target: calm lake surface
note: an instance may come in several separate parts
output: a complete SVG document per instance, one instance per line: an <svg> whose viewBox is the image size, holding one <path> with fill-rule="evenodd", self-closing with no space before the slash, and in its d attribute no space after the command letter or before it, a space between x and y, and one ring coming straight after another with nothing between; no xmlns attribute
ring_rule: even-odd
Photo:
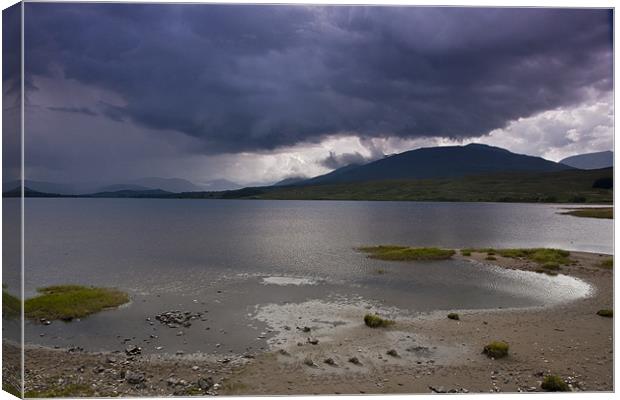
<svg viewBox="0 0 620 400"><path fill-rule="evenodd" d="M457 248L468 247L549 247L607 253L613 253L613 220L580 218L558 214L566 205L462 203L200 200L121 199L25 199L25 232L26 298L35 294L38 287L54 284L74 283L118 287L130 292L133 302L118 310L108 311L71 323L56 322L49 326L27 323L26 338L29 342L62 346L79 346L95 350L120 350L127 343L141 344L146 352L240 352L265 348L263 337L278 329L252 317L260 305L317 300L346 303L363 302L369 306L415 313L442 310L538 306L571 300L587 294L589 287L577 279L498 269L492 266L460 261L392 263L368 259L353 248L364 245L393 244ZM179 330L145 322L159 313L172 310L208 311L208 316L177 336ZM4 199L5 206L10 208L12 199Z"/></svg>

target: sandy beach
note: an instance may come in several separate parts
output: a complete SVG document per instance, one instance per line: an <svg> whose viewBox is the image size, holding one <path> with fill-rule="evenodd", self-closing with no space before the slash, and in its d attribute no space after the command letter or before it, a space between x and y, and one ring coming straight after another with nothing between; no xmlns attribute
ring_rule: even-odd
<svg viewBox="0 0 620 400"><path fill-rule="evenodd" d="M82 396L202 395L207 394L234 395L401 393L460 392L506 392L541 391L540 384L546 374L560 375L574 391L613 391L613 319L595 315L598 310L613 307L613 271L598 266L607 256L591 253L571 252L572 265L562 267L561 273L587 282L592 289L586 298L551 307L507 310L503 309L478 311L457 310L461 320L447 319L447 312L437 312L412 318L398 317L392 327L371 329L362 322L364 308L353 306L335 308L328 303L289 304L267 314L282 319L271 323L285 327L269 340L271 351L225 357L186 354L165 357L114 353L89 353L79 349L55 349L33 346L26 347L26 390L36 394ZM496 256L497 260L487 261L484 254L474 253L468 259L512 269L535 270L539 267L533 262ZM506 341L510 346L509 356L495 361L482 353L483 346L494 340ZM14 352L5 352L5 367L16 361Z"/></svg>

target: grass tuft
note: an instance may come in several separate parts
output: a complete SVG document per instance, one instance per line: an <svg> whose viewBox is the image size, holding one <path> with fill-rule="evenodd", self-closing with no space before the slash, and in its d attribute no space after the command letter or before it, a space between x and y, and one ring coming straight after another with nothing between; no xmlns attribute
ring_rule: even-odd
<svg viewBox="0 0 620 400"><path fill-rule="evenodd" d="M547 391L554 392L562 392L571 391L568 385L561 377L554 375L547 375L544 379L541 385L541 388Z"/></svg>
<svg viewBox="0 0 620 400"><path fill-rule="evenodd" d="M613 310L609 309L602 309L597 312L597 315L604 317L612 318L613 316Z"/></svg>
<svg viewBox="0 0 620 400"><path fill-rule="evenodd" d="M388 319L384 319L377 315L370 314L366 314L364 317L364 323L369 327L374 328L383 327L387 327L394 324L396 322Z"/></svg>
<svg viewBox="0 0 620 400"><path fill-rule="evenodd" d="M15 318L21 315L21 303L20 299L4 290L2 292L2 317L5 319L10 319ZM3 284L3 290L5 287Z"/></svg>
<svg viewBox="0 0 620 400"><path fill-rule="evenodd" d="M613 258L609 258L601 262L599 265L600 268L609 269L613 269Z"/></svg>
<svg viewBox="0 0 620 400"><path fill-rule="evenodd" d="M560 265L556 262L547 262L542 265L542 268L546 270L550 270L555 271L560 270Z"/></svg>
<svg viewBox="0 0 620 400"><path fill-rule="evenodd" d="M449 313L447 316L448 319L456 320L460 320L460 317L458 313Z"/></svg>
<svg viewBox="0 0 620 400"><path fill-rule="evenodd" d="M387 272L386 270L382 268L379 268L375 270L375 273L379 275L382 275L386 273Z"/></svg>
<svg viewBox="0 0 620 400"><path fill-rule="evenodd" d="M115 289L90 287L75 285L58 285L38 289L40 295L26 300L24 304L25 308L25 316L32 319L67 320L84 317L108 308L116 307L129 302L129 296L125 293Z"/></svg>
<svg viewBox="0 0 620 400"><path fill-rule="evenodd" d="M507 342L501 341L493 341L486 345L483 349L483 353L489 357L496 358L502 358L508 355L509 346Z"/></svg>
<svg viewBox="0 0 620 400"><path fill-rule="evenodd" d="M374 259L393 261L435 260L442 260L451 258L455 253L455 251L451 249L443 249L432 247L411 247L401 246L382 245L378 246L370 246L357 248L360 252L369 253L368 257Z"/></svg>

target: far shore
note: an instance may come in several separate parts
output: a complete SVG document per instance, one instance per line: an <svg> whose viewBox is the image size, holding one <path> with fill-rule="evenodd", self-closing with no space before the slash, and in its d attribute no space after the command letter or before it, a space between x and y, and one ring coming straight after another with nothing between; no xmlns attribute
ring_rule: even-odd
<svg viewBox="0 0 620 400"><path fill-rule="evenodd" d="M558 272L586 281L594 289L588 297L556 306L525 309L470 311L448 310L410 319L398 319L395 324L380 329L364 326L363 315L350 317L359 322L337 329L327 335L292 330L289 334L297 338L292 345L281 346L274 344L269 352L239 355L221 358L192 354L162 357L120 353L91 353L76 349L54 349L31 345L26 347L26 389L29 395L42 397L199 395L212 394L228 395L357 394L455 392L504 392L543 391L540 384L546 375L558 375L575 391L613 391L613 319L597 315L597 310L613 308L613 268L603 266L609 255L571 251L571 264L562 266ZM519 270L540 271L540 265L531 261L505 257L475 252L465 256L458 252L453 257ZM504 341L509 344L509 354L506 358L492 359L481 352L490 341ZM5 340L4 367L6 377L11 364L18 363L18 352ZM449 312L458 312L458 319L447 318ZM415 340L416 346L403 345Z"/></svg>

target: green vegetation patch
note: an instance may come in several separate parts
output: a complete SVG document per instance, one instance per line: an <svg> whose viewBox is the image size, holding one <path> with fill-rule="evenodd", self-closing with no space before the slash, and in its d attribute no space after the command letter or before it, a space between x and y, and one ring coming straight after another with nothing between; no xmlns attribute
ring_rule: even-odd
<svg viewBox="0 0 620 400"><path fill-rule="evenodd" d="M364 317L364 323L369 327L374 328L383 327L387 327L394 324L396 322L395 321L387 319L382 318L379 316L375 314L366 314Z"/></svg>
<svg viewBox="0 0 620 400"><path fill-rule="evenodd" d="M442 260L451 258L455 253L455 251L451 249L443 249L432 247L411 247L401 246L381 245L379 246L371 246L358 248L359 251L370 254L367 257L375 259L391 261L403 261L426 260Z"/></svg>
<svg viewBox="0 0 620 400"><path fill-rule="evenodd" d="M556 276L559 274L556 272L551 270L540 268L536 269L535 272L539 273L543 273L550 276Z"/></svg>
<svg viewBox="0 0 620 400"><path fill-rule="evenodd" d="M552 392L563 392L570 391L570 388L566 382L560 377L555 375L547 375L544 379L540 387L544 390Z"/></svg>
<svg viewBox="0 0 620 400"><path fill-rule="evenodd" d="M600 268L609 269L613 269L613 258L608 258L610 259L603 260L599 265Z"/></svg>
<svg viewBox="0 0 620 400"><path fill-rule="evenodd" d="M566 215L570 215L579 217L590 218L613 219L613 207L606 207L600 208L581 208L573 209L569 211L560 214Z"/></svg>
<svg viewBox="0 0 620 400"><path fill-rule="evenodd" d="M13 384L6 382L3 381L2 386L2 390L10 394L19 398L22 398L21 394L21 390L15 387Z"/></svg>
<svg viewBox="0 0 620 400"><path fill-rule="evenodd" d="M67 384L67 385L55 387L45 390L34 390L26 391L24 397L27 398L52 398L83 397L94 397L94 390L89 385L83 384Z"/></svg>
<svg viewBox="0 0 620 400"><path fill-rule="evenodd" d="M489 256L499 255L508 258L518 258L530 260L542 265L553 263L560 265L571 264L570 252L561 249L543 248L512 248L504 249L482 248L471 248L462 250L471 253L485 253Z"/></svg>
<svg viewBox="0 0 620 400"><path fill-rule="evenodd" d="M458 313L449 313L447 316L448 319L456 320L460 320L460 317Z"/></svg>
<svg viewBox="0 0 620 400"><path fill-rule="evenodd" d="M543 270L544 269L549 270L556 271L560 269L560 265L556 262L547 262L542 265Z"/></svg>
<svg viewBox="0 0 620 400"><path fill-rule="evenodd" d="M272 199L293 200L335 200L418 201L465 201L569 203L593 203L600 204L613 202L613 190L594 187L592 183L602 178L613 178L613 168L609 168L602 170L572 170L549 173L532 172L510 173L449 178L402 180L391 180L280 187L245 188L237 191L215 192L200 192L169 195L179 197Z"/></svg>
<svg viewBox="0 0 620 400"><path fill-rule="evenodd" d="M597 312L597 315L604 317L612 318L613 316L613 310L607 309L602 309Z"/></svg>
<svg viewBox="0 0 620 400"><path fill-rule="evenodd" d="M81 318L105 309L119 306L129 301L129 296L125 293L115 289L80 286L78 285L59 285L57 286L51 286L38 289L40 295L26 300L24 304L25 308L25 317L33 319L38 319L42 318L50 320L60 319L63 320L70 320L74 318Z"/></svg>
<svg viewBox="0 0 620 400"><path fill-rule="evenodd" d="M483 349L483 353L489 357L496 358L502 358L508 355L509 346L507 342L501 341L493 341L486 345Z"/></svg>
<svg viewBox="0 0 620 400"><path fill-rule="evenodd" d="M10 319L18 317L21 313L21 303L20 299L4 290L2 292L2 317L5 319Z"/></svg>

